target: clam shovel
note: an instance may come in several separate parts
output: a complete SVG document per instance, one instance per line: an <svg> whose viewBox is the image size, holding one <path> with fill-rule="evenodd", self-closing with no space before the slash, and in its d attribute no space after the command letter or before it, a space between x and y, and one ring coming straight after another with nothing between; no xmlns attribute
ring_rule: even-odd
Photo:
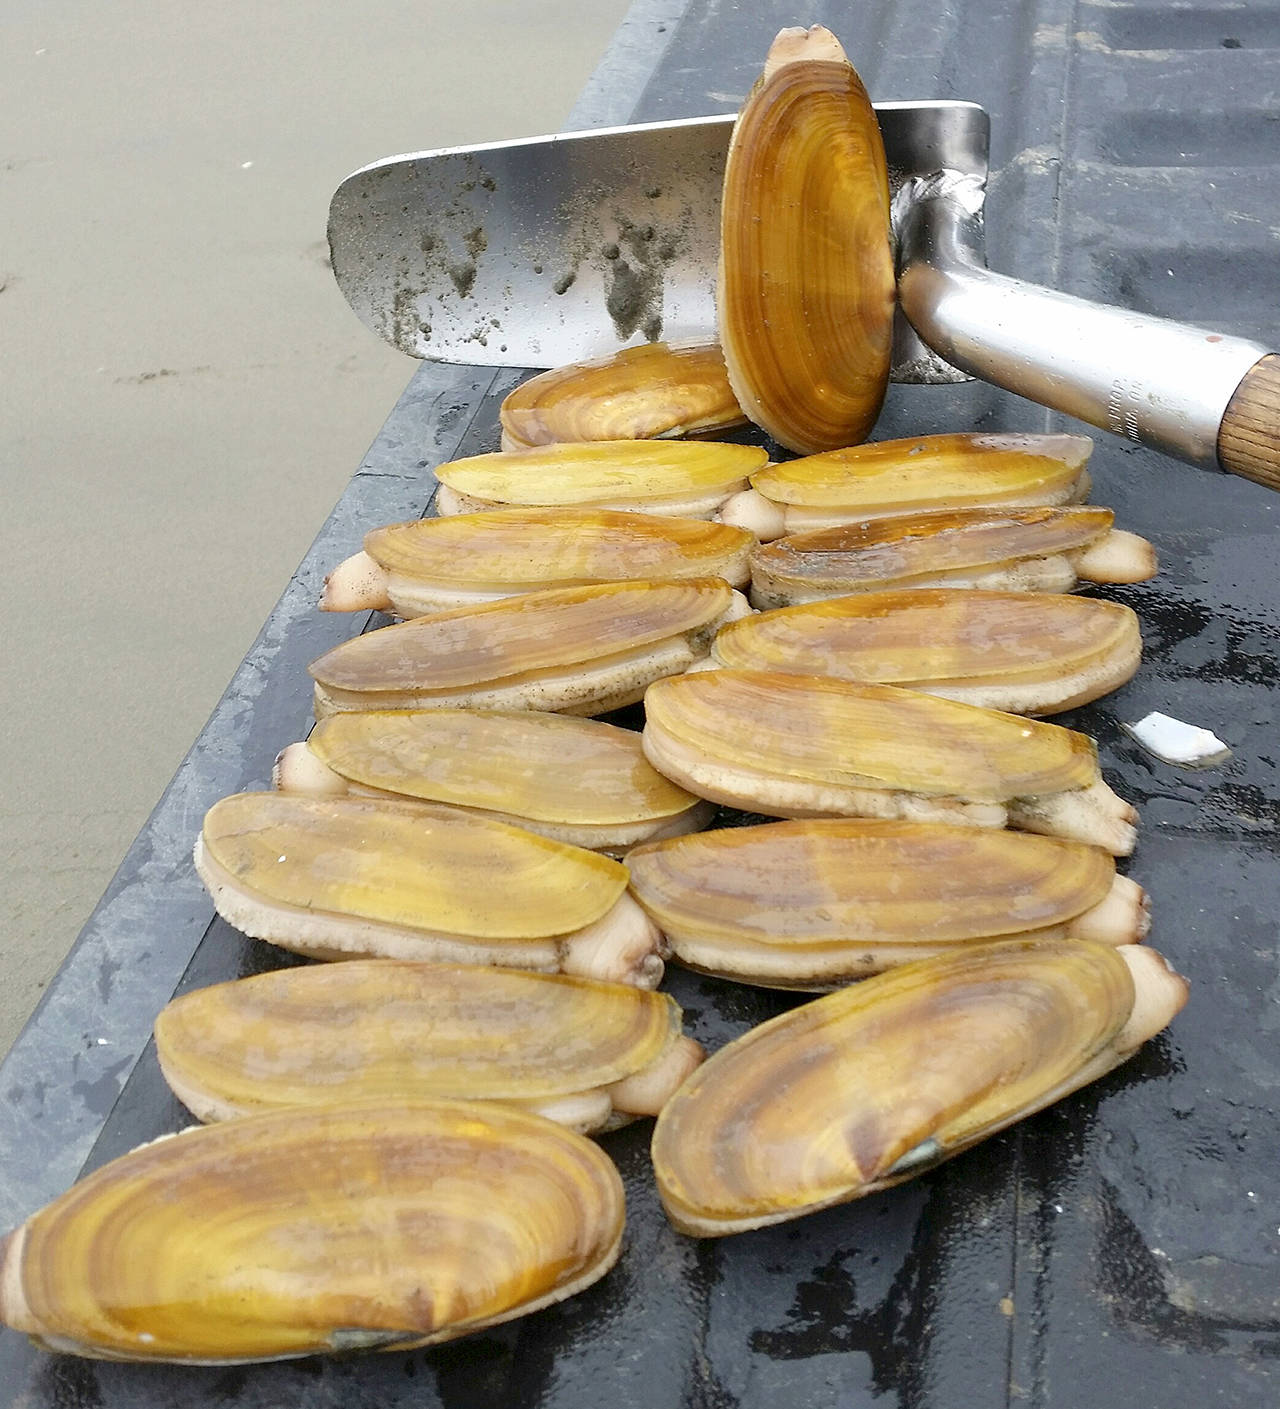
<svg viewBox="0 0 1280 1409"><path fill-rule="evenodd" d="M381 160L348 176L331 198L329 238L336 281L360 319L393 345L418 358L483 365L554 367L644 341L708 338L716 326L714 300L723 172L734 116L728 115L410 154ZM1083 300L995 273L985 267L983 208L988 163L989 119L982 107L965 102L923 101L877 104L893 190L899 297L892 378L905 383L953 382L976 377L1192 464L1227 470L1280 489L1280 357L1256 342Z"/></svg>

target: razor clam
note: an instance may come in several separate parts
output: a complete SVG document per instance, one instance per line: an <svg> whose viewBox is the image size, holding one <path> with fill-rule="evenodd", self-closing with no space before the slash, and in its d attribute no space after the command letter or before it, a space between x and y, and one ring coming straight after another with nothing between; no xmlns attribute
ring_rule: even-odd
<svg viewBox="0 0 1280 1409"><path fill-rule="evenodd" d="M618 1257L624 1220L622 1183L611 1161L593 1142L537 1115L492 1103L425 1101L397 1094L394 1098L276 1112L183 1132L142 1146L94 1172L6 1237L0 1271L0 1320L51 1350L116 1360L235 1364L357 1349L407 1349L438 1343L536 1310L581 1291L608 1271Z"/></svg>
<svg viewBox="0 0 1280 1409"><path fill-rule="evenodd" d="M320 722L305 743L290 744L277 759L272 781L280 791L325 796L349 794L419 800L457 808L519 826L568 844L606 851L624 850L640 841L699 829L709 822L714 809L659 774L644 758L639 734L605 722L530 711L489 711L444 709L418 711L360 711L335 714Z"/></svg>
<svg viewBox="0 0 1280 1409"><path fill-rule="evenodd" d="M1084 501L1091 486L1086 466L1094 444L1087 436L969 433L950 433L852 446L765 467L751 477L752 487L731 499L720 512L723 521L751 529L761 540L883 516L962 509L1053 506Z"/></svg>
<svg viewBox="0 0 1280 1409"><path fill-rule="evenodd" d="M1128 681L1139 667L1142 646L1138 617L1128 606L1091 598L989 591L933 589L862 593L764 612L727 625L713 641L711 661L727 668L760 669L901 686L998 710L1036 715L1052 714L1094 700Z"/></svg>
<svg viewBox="0 0 1280 1409"><path fill-rule="evenodd" d="M393 958L566 972L649 988L659 983L663 969L657 932L626 892L627 870L617 862L509 825L426 804L348 797L314 798L275 793L246 793L224 798L207 812L195 849L195 866L220 915L244 934L320 959Z"/></svg>
<svg viewBox="0 0 1280 1409"><path fill-rule="evenodd" d="M1114 945L1139 942L1150 926L1143 888L1116 873L1112 857L1100 848L1038 835L924 823L828 818L729 828L640 846L628 856L631 892L663 933L675 960L700 972L772 988L823 990L920 958L998 939L1077 937Z"/></svg>
<svg viewBox="0 0 1280 1409"><path fill-rule="evenodd" d="M1149 580L1158 569L1153 545L1134 534L1114 529L1111 510L1088 506L1007 510L957 510L882 517L789 536L761 546L751 554L752 602L762 609L893 587L989 588L1024 592L1069 592L1081 579L1098 584Z"/></svg>
<svg viewBox="0 0 1280 1409"><path fill-rule="evenodd" d="M1136 841L1136 811L1109 789L1101 776L1093 740L1059 726L891 686L858 684L829 678L758 671L709 670L655 683L645 695L644 750L654 766L690 791L722 804L781 817L856 816L949 822L990 829L1008 826L1098 845L1115 855L1129 855Z"/></svg>
<svg viewBox="0 0 1280 1409"><path fill-rule="evenodd" d="M1115 949L1074 938L979 945L914 963L828 995L757 1027L710 1058L667 1104L655 1127L651 1151L661 1199L675 1227L694 1236L717 1236L761 1227L863 1196L914 1176L1106 1074L1169 1023L1186 1001L1187 984L1158 953L1138 944Z"/></svg>
<svg viewBox="0 0 1280 1409"><path fill-rule="evenodd" d="M544 509L510 508L450 517L420 519L373 530L364 537L363 551L343 561L326 578L320 608L329 611L383 610L409 618L520 593L634 578L677 578L716 575L741 588L750 579L749 555L757 540L748 531L706 521L602 509Z"/></svg>
<svg viewBox="0 0 1280 1409"><path fill-rule="evenodd" d="M671 344L653 343L623 349L612 355L543 372L524 382L505 398L499 412L503 450L512 451L545 444L590 441L662 438L726 429L747 420L730 389L722 352L716 343L689 342Z"/></svg>
<svg viewBox="0 0 1280 1409"><path fill-rule="evenodd" d="M767 462L767 452L757 447L706 441L618 441L540 446L512 454L477 455L438 466L435 473L441 484L434 503L438 514L447 515L492 509L503 506L612 508L669 516L709 518L732 496L746 489L749 476Z"/></svg>
<svg viewBox="0 0 1280 1409"><path fill-rule="evenodd" d="M716 303L718 329L732 387L742 408L780 444L806 454L863 441L876 421L888 385L895 299L887 169L880 127L864 87L834 35L818 25L781 30L769 52L762 77L748 95L732 131L724 179Z"/></svg>
<svg viewBox="0 0 1280 1409"><path fill-rule="evenodd" d="M615 1127L638 1115L653 1115L703 1057L700 1046L682 1035L680 1007L666 995L580 977L379 960L355 961L270 972L190 992L172 1001L156 1019L155 1038L161 1071L174 1094L202 1121L223 1120L277 1108L396 1096L503 1101L545 1116L584 1133Z"/></svg>
<svg viewBox="0 0 1280 1409"><path fill-rule="evenodd" d="M542 591L456 609L367 632L332 649L312 664L317 719L339 711L466 707L602 713L639 700L651 680L682 671L706 655L718 627L749 610L746 601L718 577L675 580L640 580Z"/></svg>

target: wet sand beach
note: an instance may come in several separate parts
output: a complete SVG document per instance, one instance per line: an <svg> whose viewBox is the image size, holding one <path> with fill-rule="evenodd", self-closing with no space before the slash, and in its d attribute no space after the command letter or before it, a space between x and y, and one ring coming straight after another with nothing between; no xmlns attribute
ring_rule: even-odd
<svg viewBox="0 0 1280 1409"><path fill-rule="evenodd" d="M330 194L352 169L394 153L558 131L626 11L626 0L375 1L349 8L307 0L191 7L137 0L106 7L75 0L56 8L13 0L0 17L0 464L6 485L2 559L8 618L0 683L4 788L0 806L0 1049L11 1044L416 365L377 340L350 313L328 270L325 225Z"/></svg>

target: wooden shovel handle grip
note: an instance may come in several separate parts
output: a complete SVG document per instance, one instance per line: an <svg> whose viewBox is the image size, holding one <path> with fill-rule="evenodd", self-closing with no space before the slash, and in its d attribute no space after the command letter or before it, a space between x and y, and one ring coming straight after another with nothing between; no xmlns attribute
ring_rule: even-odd
<svg viewBox="0 0 1280 1409"><path fill-rule="evenodd" d="M1257 362L1246 374L1229 402L1220 424L1217 447L1219 461L1223 469L1253 480L1275 490L1280 490L1280 355L1268 354Z"/></svg>

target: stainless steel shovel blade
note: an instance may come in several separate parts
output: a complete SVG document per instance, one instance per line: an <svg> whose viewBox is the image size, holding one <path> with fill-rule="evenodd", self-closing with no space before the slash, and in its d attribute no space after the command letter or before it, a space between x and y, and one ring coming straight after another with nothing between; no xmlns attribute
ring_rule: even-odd
<svg viewBox="0 0 1280 1409"><path fill-rule="evenodd" d="M398 156L366 166L345 180L331 199L329 237L336 282L362 321L394 346L418 358L485 365L556 366L645 341L714 337L714 301L723 173L734 114ZM920 101L877 105L893 186L946 169L964 175L981 191L986 179L989 123L985 110L970 102ZM924 347L901 316L894 349L895 378L916 381L964 379Z"/></svg>

